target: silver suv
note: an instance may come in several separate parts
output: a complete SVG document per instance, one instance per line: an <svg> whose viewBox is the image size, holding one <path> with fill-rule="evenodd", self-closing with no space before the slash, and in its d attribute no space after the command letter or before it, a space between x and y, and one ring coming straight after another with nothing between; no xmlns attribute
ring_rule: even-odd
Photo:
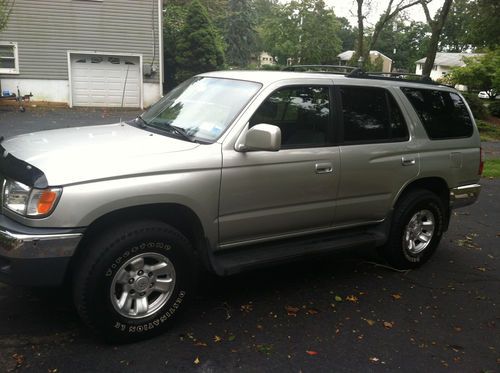
<svg viewBox="0 0 500 373"><path fill-rule="evenodd" d="M465 100L454 88L362 73L340 74L304 72L271 72L231 71L202 74L184 82L135 120L125 123L31 133L4 140L0 144L1 213L0 218L0 281L29 286L56 286L66 283L72 286L76 307L85 322L110 340L128 342L162 333L192 294L200 266L222 276L269 264L360 245L377 247L389 264L397 268L415 268L430 259L449 223L451 208L471 204L478 196L482 162L478 130Z"/></svg>

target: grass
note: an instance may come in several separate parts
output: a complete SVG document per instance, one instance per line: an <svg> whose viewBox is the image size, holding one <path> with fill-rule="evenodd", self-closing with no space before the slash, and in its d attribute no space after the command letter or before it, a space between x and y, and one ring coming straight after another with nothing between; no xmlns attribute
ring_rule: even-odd
<svg viewBox="0 0 500 373"><path fill-rule="evenodd" d="M496 178L500 177L500 159L495 159L493 160L485 160L484 168L483 173L483 177L491 177Z"/></svg>
<svg viewBox="0 0 500 373"><path fill-rule="evenodd" d="M495 124L490 122L487 122L483 120L476 120L477 125L480 133L481 141L500 141L500 125Z"/></svg>

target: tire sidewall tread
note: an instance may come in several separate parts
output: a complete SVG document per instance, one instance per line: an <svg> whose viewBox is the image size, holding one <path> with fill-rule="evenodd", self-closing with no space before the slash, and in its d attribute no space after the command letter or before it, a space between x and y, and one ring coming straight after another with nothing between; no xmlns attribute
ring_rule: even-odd
<svg viewBox="0 0 500 373"><path fill-rule="evenodd" d="M157 221L143 221L114 227L105 234L90 243L84 250L87 250L86 257L78 268L74 276L73 287L74 302L78 312L86 324L110 342L127 343L149 338L162 333L170 325L172 320L177 314L179 309L184 307L194 289L196 275L195 260L190 242L176 229L164 223ZM134 256L146 252L157 252L167 257L174 265L176 272L176 285L172 294L165 305L152 315L139 319L127 318L117 313L110 301L110 287L114 276L124 262ZM148 243L160 242L165 240L170 249L148 246ZM150 242L140 242L150 239ZM137 249L132 252L133 247Z"/></svg>

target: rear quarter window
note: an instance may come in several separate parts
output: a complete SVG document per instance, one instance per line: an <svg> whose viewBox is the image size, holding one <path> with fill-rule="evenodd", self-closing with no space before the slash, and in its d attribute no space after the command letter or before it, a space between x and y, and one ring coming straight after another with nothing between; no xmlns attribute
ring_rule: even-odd
<svg viewBox="0 0 500 373"><path fill-rule="evenodd" d="M430 139L436 140L469 137L473 134L473 123L466 106L464 102L457 93L436 90L402 87L401 89L417 113Z"/></svg>

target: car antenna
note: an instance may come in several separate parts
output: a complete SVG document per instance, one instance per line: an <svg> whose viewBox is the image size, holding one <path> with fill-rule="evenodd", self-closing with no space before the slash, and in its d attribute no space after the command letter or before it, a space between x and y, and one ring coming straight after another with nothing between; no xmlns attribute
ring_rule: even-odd
<svg viewBox="0 0 500 373"><path fill-rule="evenodd" d="M127 64L127 69L124 84L122 95L121 105L120 110L120 118L119 122L122 123L122 115L124 103L124 99L126 88L127 81L128 77L129 69L130 65Z"/></svg>

